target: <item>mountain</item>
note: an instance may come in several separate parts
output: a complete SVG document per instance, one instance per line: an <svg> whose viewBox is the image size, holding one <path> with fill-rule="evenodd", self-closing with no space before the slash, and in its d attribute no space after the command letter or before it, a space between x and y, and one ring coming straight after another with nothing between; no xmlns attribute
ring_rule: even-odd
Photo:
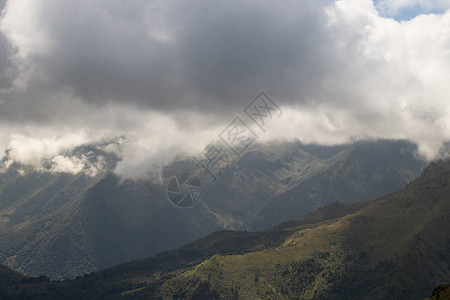
<svg viewBox="0 0 450 300"><path fill-rule="evenodd" d="M0 289L7 299L14 299L19 293L24 299L55 298L62 294L67 299L103 299L107 298L140 299L352 299L419 299L429 296L434 287L450 281L450 160L434 162L427 167L421 176L402 190L370 201L351 203L334 203L310 213L302 219L289 221L262 232L219 231L175 250L162 252L154 257L123 264L69 281L59 282L45 281L32 285L27 284L5 285ZM447 293L447 285L434 290L433 297Z"/></svg>
<svg viewBox="0 0 450 300"><path fill-rule="evenodd" d="M450 196L450 161L440 161L429 166L421 177L399 192L377 199L363 203L343 205L337 204L319 210L298 221L287 222L265 232L263 240L267 243L262 249L244 247L246 253L223 254L219 252L191 267L172 270L161 280L161 274L152 277L147 274L148 286L136 292L136 296L145 296L169 298L192 298L196 297L231 298L235 297L281 299L326 299L330 298L347 299L415 299L427 296L436 284L450 281ZM269 239L276 232L285 232L281 242ZM351 212L340 218L339 213ZM240 240L226 242L232 245Z"/></svg>
<svg viewBox="0 0 450 300"><path fill-rule="evenodd" d="M414 154L416 150L414 146L404 141L381 141L374 142L361 142L344 148L330 147L332 149L322 149L325 147L299 145L300 149L311 155L318 153L319 161L313 160L311 164L299 167L289 177L284 179L289 181L284 191L276 196L259 212L257 218L248 226L253 230L262 230L284 221L301 217L315 209L333 202L352 202L372 199L398 190L417 177L425 166L424 162L417 159ZM337 152L325 152L333 149Z"/></svg>
<svg viewBox="0 0 450 300"><path fill-rule="evenodd" d="M429 300L443 300L450 299L450 283L444 285L442 285L438 287L433 290L432 297L429 298Z"/></svg>
<svg viewBox="0 0 450 300"><path fill-rule="evenodd" d="M175 248L220 229L241 230L264 230L276 224L292 219L300 218L309 212L336 201L347 202L366 200L399 190L419 175L426 163L415 156L416 147L405 141L378 140L330 147L314 145L305 145L298 142L279 142L251 148L239 157L230 157L234 167L223 171L215 183L204 181L201 201L196 206L186 209L177 208L167 200L166 185L171 176L181 172L202 172L192 158L180 159L164 168L162 183L159 179L145 178L134 180L124 180L111 172L119 159L111 154L92 146L81 147L71 154L107 163L105 171L89 176L84 173L73 174L36 171L30 167L14 165L0 175L0 262L16 270L32 275L45 275L55 279L66 279L157 253L164 250Z"/></svg>

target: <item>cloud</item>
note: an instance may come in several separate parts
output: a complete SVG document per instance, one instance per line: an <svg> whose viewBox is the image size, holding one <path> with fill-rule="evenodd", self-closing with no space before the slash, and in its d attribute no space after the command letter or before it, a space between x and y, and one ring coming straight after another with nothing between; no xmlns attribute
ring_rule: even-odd
<svg viewBox="0 0 450 300"><path fill-rule="evenodd" d="M15 50L14 57L22 72L21 77L15 81L23 87L59 90L91 104L101 105L108 102L128 103L162 111L167 111L191 109L213 112L227 108L238 110L246 100L263 86L273 92L282 94L291 99L296 98L313 84L322 67L324 57L317 56L321 41L319 33L322 23L318 18L321 8L310 4L306 1L292 2L284 0L276 3L233 0L224 5L218 2L200 1L189 3L181 1L140 1L124 2L67 0L63 2L53 0L25 1L9 0L5 8L0 28ZM303 88L293 88L301 83Z"/></svg>
<svg viewBox="0 0 450 300"><path fill-rule="evenodd" d="M176 116L136 109L124 106L111 105L81 116L77 114L73 120L68 119L63 126L46 126L34 124L30 126L18 125L14 126L0 125L0 152L7 152L6 163L14 161L33 166L42 171L75 173L82 171L94 177L99 172L107 170L105 162L88 160L89 152L72 153L77 147L85 145L94 145L95 149L108 153L112 153L121 158L116 170L118 174L128 177L133 177L147 173L150 165L159 168L181 153L195 155L199 153L208 141L216 137L220 127L215 126L209 118L196 115L182 114L188 124L177 122Z"/></svg>
<svg viewBox="0 0 450 300"><path fill-rule="evenodd" d="M85 164L83 160L78 158L72 157L67 157L60 155L54 157L51 161L51 171L54 172L62 172L76 174L80 172L84 169Z"/></svg>
<svg viewBox="0 0 450 300"><path fill-rule="evenodd" d="M201 0L188 3L177 0L116 2L105 1L8 0L3 8L0 23L0 150L8 150L9 159L30 163L44 158L54 162L54 170L78 170L85 163L81 157L74 159L64 153L75 147L117 137L126 137L120 144L113 144L107 148L123 157L115 172L127 176L144 173L151 165L167 163L180 152L195 154L214 139L234 117L243 114L242 109L262 90L267 91L285 112L281 118L273 121L266 132L258 131L261 141L279 138L298 138L303 141L330 144L370 138L402 138L416 142L422 154L429 158L435 157L444 143L450 139L450 111L448 83L450 79L450 13L421 15L408 21L399 22L379 15L380 7L393 10L413 5L426 5L426 1L379 1L375 4L368 0L313 1L270 1L234 0L226 2ZM448 8L448 3L440 2L433 7Z"/></svg>

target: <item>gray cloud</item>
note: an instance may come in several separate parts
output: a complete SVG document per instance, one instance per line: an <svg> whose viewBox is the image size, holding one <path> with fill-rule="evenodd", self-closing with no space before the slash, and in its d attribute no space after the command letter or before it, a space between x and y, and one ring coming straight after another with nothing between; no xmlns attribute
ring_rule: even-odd
<svg viewBox="0 0 450 300"><path fill-rule="evenodd" d="M6 88L12 84L12 78L17 75L13 65L10 59L9 54L11 50L7 40L5 36L0 32L0 89ZM5 4L5 0L0 0L0 10L2 10Z"/></svg>
<svg viewBox="0 0 450 300"><path fill-rule="evenodd" d="M135 1L129 2L89 1L39 1L34 6L34 12L28 14L29 26L38 29L24 29L18 21L5 22L3 27L16 47L22 48L24 64L35 77L27 78L27 84L42 87L42 73L46 76L45 87L53 89L62 88L89 103L100 104L110 101L133 104L159 110L189 109L215 111L235 105L239 110L247 100L263 88L287 100L301 100L315 89L315 84L329 64L322 28L325 24L319 17L322 9L303 0L295 3L288 1L271 2L235 1L224 3L204 1L189 3L180 1L150 2ZM21 40L13 40L21 29L25 35L28 31L41 30L36 36L26 36ZM5 16L19 14L14 8L7 8ZM32 59L31 66L26 61Z"/></svg>
<svg viewBox="0 0 450 300"><path fill-rule="evenodd" d="M437 154L441 145L450 138L450 107L448 103L450 71L448 14L422 15L408 22L398 22L380 16L370 0L310 1L193 1L105 1L9 0L2 12L0 24L0 143L14 159L29 161L41 156L54 157L64 149L114 136L127 136L127 142L122 145L124 161L118 165L118 172L129 175L140 172L156 161L165 162L181 151L195 153L216 136L252 99L261 90L267 91L286 112L284 118L277 121L263 138L270 139L284 137L329 144L367 138L406 138L418 143L423 154L430 158ZM57 160L65 167L79 165L77 160L61 160ZM36 152L24 151L30 144L35 146Z"/></svg>

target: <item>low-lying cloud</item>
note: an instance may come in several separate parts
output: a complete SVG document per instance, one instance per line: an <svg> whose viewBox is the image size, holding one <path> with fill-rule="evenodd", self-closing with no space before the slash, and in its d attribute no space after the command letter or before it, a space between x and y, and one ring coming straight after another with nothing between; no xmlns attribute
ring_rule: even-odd
<svg viewBox="0 0 450 300"><path fill-rule="evenodd" d="M399 21L381 16L377 9L402 9L404 2L357 0L323 1L231 1L223 2L202 0L188 3L181 1L105 1L7 0L4 5L0 21L0 151L7 152L7 160L35 164L42 160L53 162L51 170L57 172L99 172L101 165L91 169L81 157L69 157L64 153L78 146L124 137L120 144L113 143L109 150L118 153L122 159L115 168L118 174L131 177L144 173L150 166L167 163L179 153L197 154L211 141L216 139L221 130L262 90L267 92L285 112L282 117L273 121L267 131L260 136L262 141L283 138L326 144L344 143L352 140L380 138L408 139L418 144L420 152L429 159L436 157L444 143L450 140L450 108L448 83L450 79L450 13L419 15L409 21ZM449 5L444 1L440 1L440 10Z"/></svg>

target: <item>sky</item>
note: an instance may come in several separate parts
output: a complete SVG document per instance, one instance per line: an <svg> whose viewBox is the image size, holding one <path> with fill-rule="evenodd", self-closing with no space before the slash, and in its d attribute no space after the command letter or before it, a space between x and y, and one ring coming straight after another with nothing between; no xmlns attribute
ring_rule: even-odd
<svg viewBox="0 0 450 300"><path fill-rule="evenodd" d="M444 13L450 6L450 0L375 0L374 3L375 6L380 15L384 17L393 18L398 21L406 20L410 20L417 16L421 14L440 14Z"/></svg>
<svg viewBox="0 0 450 300"><path fill-rule="evenodd" d="M195 155L213 140L237 117L245 117L244 109L263 90L284 113L273 118L263 130L255 126L254 131L261 142L282 139L330 145L368 139L407 139L417 144L420 154L429 159L437 158L444 144L450 140L450 14L450 0L338 0L261 1L251 0L210 1L142 0L0 0L0 152L4 169L14 161L52 171L95 174L102 169L102 162L92 163L87 156L72 156L70 150L89 143L103 150L117 153L123 158L114 172L125 177L136 177L169 162L181 153Z"/></svg>

